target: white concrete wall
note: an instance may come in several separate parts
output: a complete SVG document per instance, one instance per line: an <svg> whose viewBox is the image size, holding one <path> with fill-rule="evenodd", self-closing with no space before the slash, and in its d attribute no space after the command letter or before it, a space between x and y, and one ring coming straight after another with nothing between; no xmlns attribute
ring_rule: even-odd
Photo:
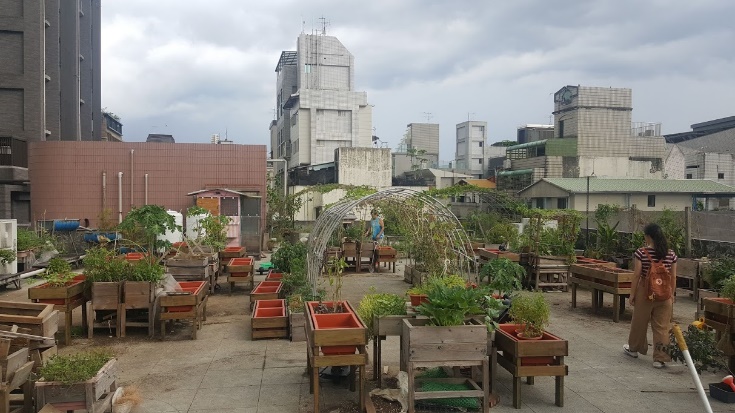
<svg viewBox="0 0 735 413"><path fill-rule="evenodd" d="M391 187L392 179L391 156L390 149L376 148L339 148L337 152L336 160L338 168L338 184L361 186L359 185L365 185L377 188Z"/></svg>
<svg viewBox="0 0 735 413"><path fill-rule="evenodd" d="M678 211L684 210L685 207L692 207L691 194L660 194L650 194L655 196L655 207L648 207L648 194L590 194L589 200L590 204L590 211L595 211L600 204L618 205L622 207L629 208L634 205L639 211L660 211L667 209ZM586 194L577 194L570 197L569 208L579 211L586 211Z"/></svg>
<svg viewBox="0 0 735 413"><path fill-rule="evenodd" d="M671 150L665 160L665 179L686 179L685 171L686 167L685 157L683 153L679 147L673 144Z"/></svg>

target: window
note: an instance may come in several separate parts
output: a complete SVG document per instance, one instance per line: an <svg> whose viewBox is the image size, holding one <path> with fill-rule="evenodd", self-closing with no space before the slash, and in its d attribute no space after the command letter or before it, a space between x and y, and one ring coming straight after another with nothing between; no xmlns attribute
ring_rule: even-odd
<svg viewBox="0 0 735 413"><path fill-rule="evenodd" d="M311 73L311 65L309 64L305 64L304 67L304 73Z"/></svg>
<svg viewBox="0 0 735 413"><path fill-rule="evenodd" d="M648 207L655 207L655 195L648 195Z"/></svg>
<svg viewBox="0 0 735 413"><path fill-rule="evenodd" d="M559 123L559 138L563 138L564 136L564 120L560 120Z"/></svg>
<svg viewBox="0 0 735 413"><path fill-rule="evenodd" d="M725 179L725 174L723 173L718 173L718 179Z"/></svg>
<svg viewBox="0 0 735 413"><path fill-rule="evenodd" d="M338 116L342 117L347 116L347 115L349 111L341 110L338 111Z"/></svg>
<svg viewBox="0 0 735 413"><path fill-rule="evenodd" d="M240 216L238 209L239 205L239 199L232 197L221 197L220 200L220 214L227 216Z"/></svg>
<svg viewBox="0 0 735 413"><path fill-rule="evenodd" d="M567 198L558 198L557 201L557 209L567 209L567 202L568 202Z"/></svg>
<svg viewBox="0 0 735 413"><path fill-rule="evenodd" d="M481 157L479 160L478 158L478 163L481 164L483 163L483 159Z"/></svg>
<svg viewBox="0 0 735 413"><path fill-rule="evenodd" d="M686 179L693 179L693 175L691 174L686 174Z"/></svg>
<svg viewBox="0 0 735 413"><path fill-rule="evenodd" d="M483 147L483 142L479 142L479 147Z"/></svg>

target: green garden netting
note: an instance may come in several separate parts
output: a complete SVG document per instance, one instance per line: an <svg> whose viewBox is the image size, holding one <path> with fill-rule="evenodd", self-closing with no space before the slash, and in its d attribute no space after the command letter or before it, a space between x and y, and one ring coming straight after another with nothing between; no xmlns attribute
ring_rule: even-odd
<svg viewBox="0 0 735 413"><path fill-rule="evenodd" d="M478 398L472 397L461 397L457 398L435 399L420 400L420 404L435 405L452 407L478 410L480 407L480 402ZM472 389L467 384L453 384L428 381L421 382L421 391L455 391ZM422 379L441 378L445 378L449 377L442 368L433 368L426 371L418 376Z"/></svg>

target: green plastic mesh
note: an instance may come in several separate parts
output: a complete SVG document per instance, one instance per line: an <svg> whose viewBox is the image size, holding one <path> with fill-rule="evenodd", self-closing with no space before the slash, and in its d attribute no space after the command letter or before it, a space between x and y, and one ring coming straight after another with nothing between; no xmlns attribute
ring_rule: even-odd
<svg viewBox="0 0 735 413"><path fill-rule="evenodd" d="M459 408L474 409L476 410L480 408L480 403L477 397L461 397L459 398L433 399L420 400L422 404L428 404L455 407ZM467 384L454 384L426 381L421 383L421 391L458 391L472 389ZM434 368L427 370L420 375L421 379L442 378L447 378L448 376L443 368Z"/></svg>

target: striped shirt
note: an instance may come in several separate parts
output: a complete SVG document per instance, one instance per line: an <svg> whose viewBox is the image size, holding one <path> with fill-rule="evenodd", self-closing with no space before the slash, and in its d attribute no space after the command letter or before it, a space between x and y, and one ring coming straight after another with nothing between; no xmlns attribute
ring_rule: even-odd
<svg viewBox="0 0 735 413"><path fill-rule="evenodd" d="M645 248L650 256L656 261L657 261L654 248L648 247L643 247L636 250L634 254L635 258L641 261L641 277L647 277L649 271L650 265L650 260L643 250ZM669 250L663 261L665 267L670 270L672 265L677 262L678 258L673 250Z"/></svg>

